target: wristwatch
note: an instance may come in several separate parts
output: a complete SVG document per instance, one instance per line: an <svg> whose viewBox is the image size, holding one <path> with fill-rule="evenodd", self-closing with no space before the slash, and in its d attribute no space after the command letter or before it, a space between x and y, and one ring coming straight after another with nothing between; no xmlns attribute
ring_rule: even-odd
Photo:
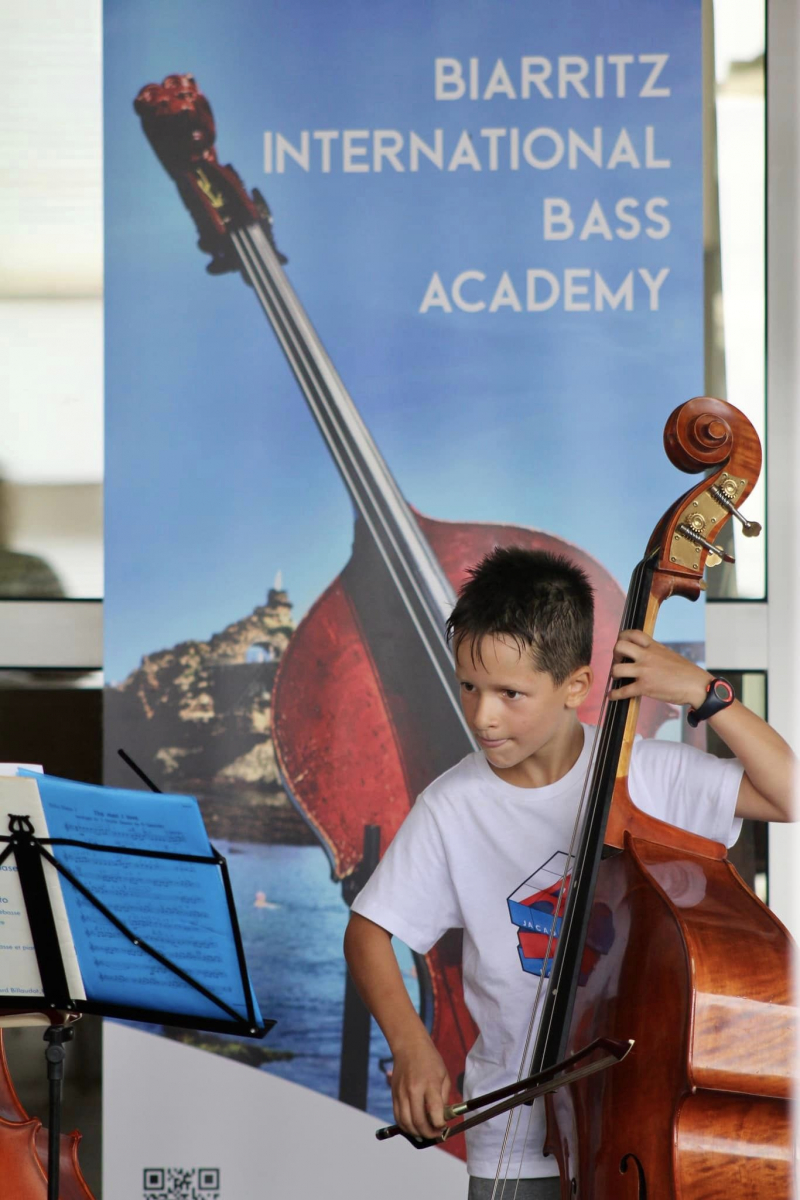
<svg viewBox="0 0 800 1200"><path fill-rule="evenodd" d="M725 679L721 677L715 677L708 683L706 698L698 709L688 709L687 720L692 727L696 727L700 722L709 718L733 704L735 697L731 684Z"/></svg>

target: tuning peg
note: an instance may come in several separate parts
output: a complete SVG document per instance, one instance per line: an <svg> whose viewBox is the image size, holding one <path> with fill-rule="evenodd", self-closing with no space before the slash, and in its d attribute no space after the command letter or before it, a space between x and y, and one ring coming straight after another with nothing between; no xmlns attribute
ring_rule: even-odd
<svg viewBox="0 0 800 1200"><path fill-rule="evenodd" d="M762 532L762 526L757 522L751 522L746 520L737 510L736 515L742 523L744 537L756 537Z"/></svg>
<svg viewBox="0 0 800 1200"><path fill-rule="evenodd" d="M732 565L736 560L731 556L719 545L715 545L703 537L687 523L682 523L678 528L678 532L682 534L693 543L706 549L709 553L706 565L712 567L718 565L722 560Z"/></svg>
<svg viewBox="0 0 800 1200"><path fill-rule="evenodd" d="M748 521L740 512L723 490L713 484L709 490L714 499L741 523L744 536L749 537L757 537L762 531L762 526L757 522Z"/></svg>

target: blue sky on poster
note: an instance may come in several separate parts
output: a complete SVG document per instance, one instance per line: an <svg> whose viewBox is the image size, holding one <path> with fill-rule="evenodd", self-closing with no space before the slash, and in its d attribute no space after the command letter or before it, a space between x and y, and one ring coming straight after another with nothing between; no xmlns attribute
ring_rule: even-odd
<svg viewBox="0 0 800 1200"><path fill-rule="evenodd" d="M348 559L353 523L348 498L254 296L238 277L207 277L190 218L142 133L131 102L141 86L176 71L192 71L215 110L218 155L267 196L293 284L407 499L424 512L447 519L496 520L543 528L580 544L606 563L623 585L656 520L689 482L666 462L660 432L672 407L703 389L699 3L624 2L617 5L429 2L405 5L312 2L218 6L106 0L107 679L120 679L147 653L190 637L205 637L260 603L279 568L300 616ZM594 69L595 55L670 55L656 87L669 86L669 97L639 97L651 65L626 66L626 96L615 96L613 64L605 64L605 95L517 98L435 100L434 67L436 56L478 61L482 89L500 57L518 93L521 56L586 56ZM428 142L442 128L446 161L467 129L484 165L442 171L422 159L419 171L343 172L335 142L330 174L288 161L284 173L264 173L264 132L280 133L299 146L303 130L412 130ZM497 171L490 171L484 128L570 130L588 142L601 125L605 162L623 127L643 166L597 167L580 155L577 167L508 169L502 138ZM634 271L632 311L525 311L527 270L596 270L614 290ZM616 202L665 198L672 232L666 238L577 237L594 199L614 227ZM464 284L464 296L488 304L482 312L419 310L434 271L448 287L465 270L485 274ZM663 637L701 639L700 608L676 600L664 610L659 628ZM548 196L570 202L578 223L573 239L544 240L543 205ZM487 309L504 271L524 309ZM657 312L651 312L641 269L654 278L667 266ZM669 169L645 167L646 127L652 127L652 158L671 162ZM542 158L553 144L536 142Z"/></svg>

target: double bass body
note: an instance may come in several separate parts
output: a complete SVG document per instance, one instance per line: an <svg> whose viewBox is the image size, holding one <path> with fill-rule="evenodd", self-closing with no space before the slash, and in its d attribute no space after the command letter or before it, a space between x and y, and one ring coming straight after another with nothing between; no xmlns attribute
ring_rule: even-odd
<svg viewBox="0 0 800 1200"><path fill-rule="evenodd" d="M578 986L568 1052L600 1035L636 1039L632 1053L618 1066L548 1097L548 1148L559 1160L563 1196L613 1200L718 1200L790 1197L792 1158L789 1104L794 1037L788 935L779 921L745 886L730 863L679 847L626 836L624 850L600 863L594 909L601 915L606 935L583 986Z"/></svg>

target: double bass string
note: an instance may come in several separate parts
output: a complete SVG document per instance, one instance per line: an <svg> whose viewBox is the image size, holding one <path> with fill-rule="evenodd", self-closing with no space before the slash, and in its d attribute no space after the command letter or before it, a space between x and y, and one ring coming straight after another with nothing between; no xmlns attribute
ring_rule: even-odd
<svg viewBox="0 0 800 1200"><path fill-rule="evenodd" d="M609 705L613 682L610 667L606 686L600 720L596 730L591 759L584 783L570 849L572 859L575 836L578 826L586 823L582 819L587 798L595 790L604 771L608 765L612 747L612 735L615 721L624 720L626 713L620 708L614 709L609 718ZM577 857L570 893L559 942L569 943L578 913L577 898L583 881L587 863L587 855ZM640 562L635 570L622 618L619 632L628 627L638 608L641 597L644 564ZM553 989L560 986L563 963L563 961L554 963L553 974ZM551 1012L548 1024L548 1035L552 1030L554 1016ZM602 798L598 795L595 799L596 806L601 803ZM565 871L564 880L569 869L569 860ZM550 940L554 936L551 929Z"/></svg>
<svg viewBox="0 0 800 1200"><path fill-rule="evenodd" d="M425 655L434 668L435 678L429 682L443 691L456 718L462 753L476 748L453 685L451 660L445 633L445 617L455 601L451 585L399 489L275 255L274 249L259 227L252 226L230 234L245 278L251 283L356 508L381 557L395 591L408 614ZM465 1054L468 1049L458 1009L446 978L442 1001L450 1010Z"/></svg>
<svg viewBox="0 0 800 1200"><path fill-rule="evenodd" d="M591 776L608 702L611 678L610 674L593 740L589 763L571 835L567 858L560 884L555 913L559 911L566 886L566 881L575 858L574 849L583 814L588 782ZM498 1166L499 1176L513 1117L515 1123L502 1184L498 1200L504 1200L504 1194L514 1156L514 1151L524 1111L520 1108L509 1114L505 1136ZM525 1072L528 1052L540 996L545 976L541 975L539 981L529 1023L518 1079L522 1078ZM517 1170L513 1200L516 1200L525 1152L530 1138L534 1111L537 1101L530 1104ZM544 956L545 963L550 959L555 927L553 922L550 930ZM533 1071L533 1054L527 1072ZM494 1200L498 1182L497 1176L492 1196Z"/></svg>
<svg viewBox="0 0 800 1200"><path fill-rule="evenodd" d="M609 671L608 683L604 693L602 706L591 749L590 760L574 822L565 864L554 911L558 914L565 892L567 879L575 857L574 850L584 809L588 783L591 777L599 739L603 726L610 688L611 676ZM522 1116L521 1108L510 1112L508 1117L492 1194L494 1200L500 1179L500 1173L505 1159L506 1165L500 1193L501 1200L507 1184ZM543 972L539 979L532 1007L518 1074L518 1081L533 1071L533 1054L528 1064L528 1055L540 999L546 976ZM515 1191L518 1186L524 1153L530 1134L530 1129L536 1100L529 1107L529 1117L521 1151ZM543 959L545 963L550 959L556 924L552 922ZM627 601L620 628L624 628L628 607ZM506 1148L510 1135L511 1144L506 1158ZM511 1136L512 1124L515 1132Z"/></svg>
<svg viewBox="0 0 800 1200"><path fill-rule="evenodd" d="M503 1200L513 1161L515 1148L523 1116L522 1107L509 1112L491 1199L495 1200L500 1182L500 1174L505 1159L505 1165L498 1200ZM589 778L608 699L608 689L606 689L599 719L595 731L590 758L590 764L584 783L573 827L565 865L562 875L554 913L558 914L566 887L566 883L574 858L574 849L585 801L587 782ZM528 1054L541 994L546 977L543 972L539 978L521 1058L518 1080L533 1071L533 1054L528 1064ZM537 1100L529 1104L529 1112L522 1144L514 1189L514 1200L519 1186L525 1151L530 1137L534 1110ZM550 958L556 923L552 922L543 958L545 965ZM510 1135L511 1143L506 1157L506 1147ZM512 1122L514 1128L511 1134Z"/></svg>
<svg viewBox="0 0 800 1200"><path fill-rule="evenodd" d="M448 612L454 598L450 585L421 533L381 455L324 350L265 238L261 252L256 244L259 229L254 228L251 233L250 250L264 271L266 285L277 294L270 299L282 302L284 319L289 333L294 333L295 353L315 343L316 355L307 354L306 370L316 376L317 392L309 401L320 399L326 404L326 416L332 430L326 430L326 423L315 406L314 413L322 432L330 443L332 433L338 435L350 457L352 470L358 475L363 494L369 498L382 522L386 536L394 540L387 515L391 516L406 546L415 557L417 570L423 577L428 592L443 615ZM356 448L363 460L370 460L373 477L380 473L383 481L382 508L370 491L369 483L357 461ZM340 470L357 503L361 500L352 477L345 469L341 457L337 455ZM417 596L422 604L427 600L423 593L417 586ZM405 563L411 585L416 587L412 572ZM346 426L350 437L350 446L342 435ZM338 406L333 401L334 392L340 393Z"/></svg>
<svg viewBox="0 0 800 1200"><path fill-rule="evenodd" d="M594 790L595 780L600 778L608 762L611 751L611 721L606 721L613 682L610 666L599 719L595 731L588 767L581 794L555 909L558 914L566 886L566 881L575 861L575 842L582 824L587 797ZM509 1113L491 1199L496 1199L504 1158L506 1163L498 1200L503 1198L522 1118L521 1109ZM644 563L639 563L634 571L619 627L619 633L629 627L641 601L644 572ZM586 855L577 864L563 925L559 939L569 940L577 911L577 898L586 864ZM545 975L539 979L527 1032L518 1079L524 1078L531 1039ZM555 1017L552 1009L545 1032L540 1029L536 1046L527 1067L527 1074L534 1070L534 1059L549 1037ZM525 1150L530 1136L535 1100L530 1106L517 1172L515 1195L519 1184ZM559 987L564 956L560 964L554 963L550 989ZM544 956L545 964L549 959L555 934L555 922L552 923ZM512 1143L505 1157L509 1135ZM515 1130L511 1136L512 1121Z"/></svg>
<svg viewBox="0 0 800 1200"><path fill-rule="evenodd" d="M444 612L452 606L453 594L422 534L321 345L317 347L318 363L308 349L308 342L319 342L296 298L297 317L280 290L283 273L267 241L256 226L231 234L238 256L300 384L313 415L355 503L368 528L470 746L475 746L451 683L450 663L444 632ZM385 483L379 503L358 460L357 449L381 475ZM332 400L332 388L341 392L339 411ZM305 338L296 325L301 316L308 327ZM350 444L344 436L343 419L348 417ZM291 289L284 277L285 290L291 295ZM406 576L405 583L399 578L398 569ZM392 517L397 533L391 528Z"/></svg>
<svg viewBox="0 0 800 1200"><path fill-rule="evenodd" d="M575 867L559 942L560 948L569 945L579 912L579 898L585 876L588 854L579 852L576 857L573 852L578 827L586 828L589 822L589 811L593 806L586 801L596 790L610 759L615 722L624 721L626 714L621 708L609 709L613 680L611 673L612 661L607 679L600 720L596 729L591 759L583 787L562 885L569 871L570 860L575 859ZM620 626L620 632L629 626L639 606L641 598L644 563L639 563L634 571ZM566 955L563 950L554 964L551 988L553 995L560 986ZM551 1009L546 1028L537 1040L541 1053L553 1030L555 1014ZM602 802L602 797L597 794L594 798L594 812ZM551 928L550 943L555 934Z"/></svg>
<svg viewBox="0 0 800 1200"><path fill-rule="evenodd" d="M566 881L575 858L574 849L583 814L588 783L593 773L598 743L602 730L609 697L611 678L610 674L604 694L602 706L591 749L590 760L574 822L565 866L554 911L558 913L566 886ZM521 1108L509 1114L491 1200L495 1200L504 1158L506 1163L498 1200L503 1200L513 1160L515 1147L523 1115ZM527 1065L528 1053L545 976L541 974L534 1000L517 1080L533 1070L533 1056ZM515 1199L519 1185L525 1152L531 1133L534 1110L537 1100L529 1106L529 1112L519 1160L514 1191ZM550 930L544 956L545 963L550 958L555 928L553 923ZM514 1130L506 1159L506 1148L513 1120ZM623 616L623 629L627 612Z"/></svg>
<svg viewBox="0 0 800 1200"><path fill-rule="evenodd" d="M318 362L307 348L311 340L315 340L311 329L307 330L305 338L281 293L278 264L269 262L269 248L267 243L260 249L251 241L233 233L234 243L265 311L299 381L313 414L352 497L379 545L380 539L366 504L368 499L383 525L383 533L389 540L394 540L386 515L373 495L357 459L356 448L363 457L372 458L373 476L376 466L386 478L386 469L374 444L354 411L345 413L346 393L321 346L316 346ZM393 515L397 525L404 516L407 542L410 518L400 497ZM338 427L334 417L336 406L331 399L333 389L341 391ZM425 598L417 587L417 599L424 605ZM348 424L350 441L343 435ZM411 586L416 583L409 571Z"/></svg>

